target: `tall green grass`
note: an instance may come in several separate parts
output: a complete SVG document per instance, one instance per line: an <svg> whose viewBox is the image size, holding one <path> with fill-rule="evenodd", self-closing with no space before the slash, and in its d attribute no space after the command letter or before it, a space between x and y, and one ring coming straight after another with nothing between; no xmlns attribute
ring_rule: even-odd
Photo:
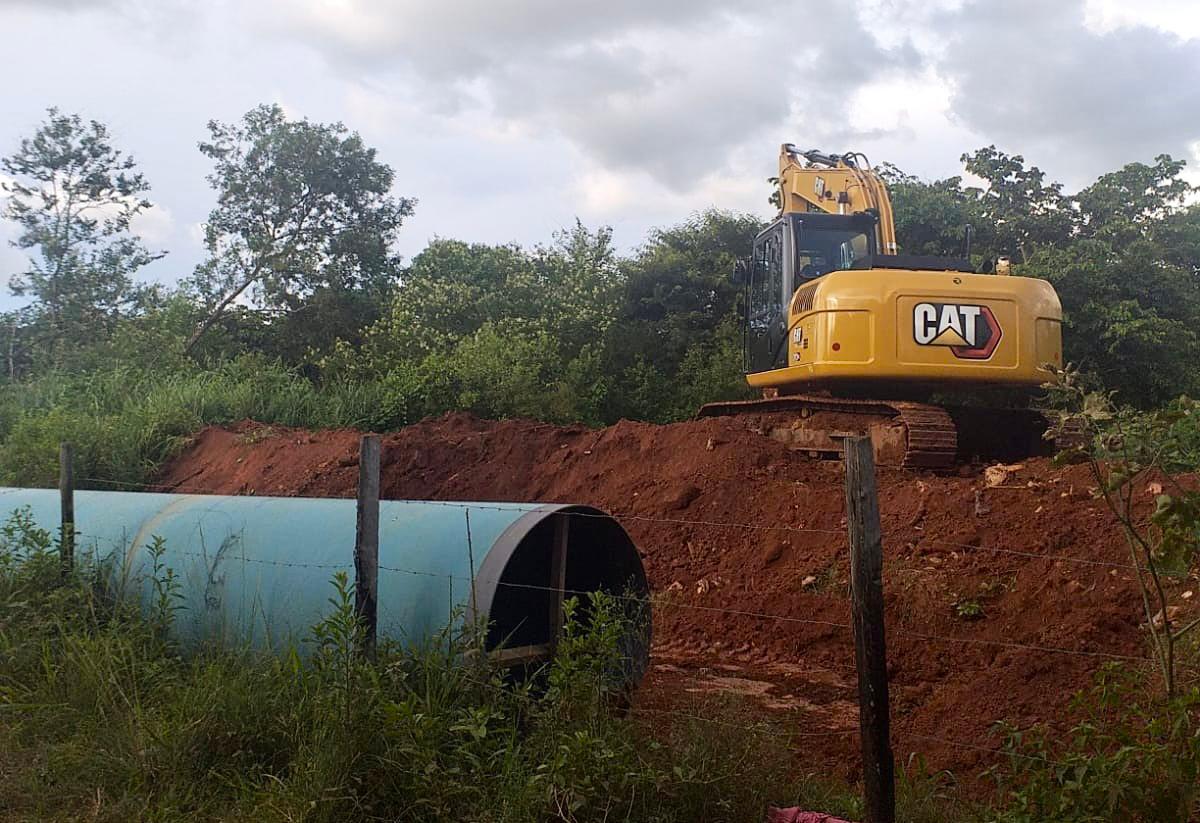
<svg viewBox="0 0 1200 823"><path fill-rule="evenodd" d="M248 418L266 423L317 428L348 427L379 430L411 422L401 398L383 381L318 387L298 373L261 358L246 357L211 370L196 369L162 373L120 368L74 375L51 374L30 382L0 387L0 482L18 485L52 485L57 475L57 445L64 440L75 444L78 476L133 483L144 482L199 429L208 424L225 424Z"/></svg>
<svg viewBox="0 0 1200 823"><path fill-rule="evenodd" d="M328 617L313 629L306 655L293 649L274 655L229 648L190 652L175 647L170 630L177 600L170 571L157 564L154 588L161 594L143 614L106 593L103 574L81 573L63 581L51 537L19 517L0 530L0 792L0 820L489 821L758 821L769 803L799 803L853 816L858 810L852 789L798 773L790 755L789 730L737 702L714 705L707 714L661 726L624 711L612 672L623 670L617 657L623 617L611 598L590 602L586 625L571 612L557 661L528 681L514 681L470 653L476 632L442 636L418 648L383 647L374 661L356 654L360 638L346 578L334 578ZM920 787L904 792L904 820L955 821L936 792Z"/></svg>
<svg viewBox="0 0 1200 823"><path fill-rule="evenodd" d="M311 428L353 428L378 431L396 429L429 415L460 410L491 418L531 417L555 423L578 422L596 426L626 417L664 422L690 418L701 403L745 393L736 334L722 333L716 345L698 345L689 351L678 374L664 374L642 361L621 370L606 360L600 349L590 347L565 362L555 342L544 335L508 335L489 325L445 352L434 352L417 361L368 358L346 347L344 357L323 360L322 380L315 382L304 372L259 355L249 354L203 367L175 357L98 360L82 370L44 373L25 382L0 384L0 484L47 485L55 481L58 444L67 439L75 445L78 476L128 483L144 483L199 427L251 418L261 422Z"/></svg>

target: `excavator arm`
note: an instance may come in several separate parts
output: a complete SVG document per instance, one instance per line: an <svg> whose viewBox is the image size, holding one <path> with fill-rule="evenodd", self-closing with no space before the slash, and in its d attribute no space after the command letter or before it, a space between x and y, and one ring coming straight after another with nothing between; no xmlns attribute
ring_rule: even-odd
<svg viewBox="0 0 1200 823"><path fill-rule="evenodd" d="M877 219L876 240L879 251L884 254L897 254L897 248L892 207L886 186L883 181L871 168L865 157L860 153L827 154L814 150L800 151L791 143L781 145L778 180L779 188L782 214L814 212L834 214L874 213Z"/></svg>

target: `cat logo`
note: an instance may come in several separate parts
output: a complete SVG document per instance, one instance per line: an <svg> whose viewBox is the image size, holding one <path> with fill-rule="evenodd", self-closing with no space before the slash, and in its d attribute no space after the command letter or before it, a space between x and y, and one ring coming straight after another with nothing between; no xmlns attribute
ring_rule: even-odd
<svg viewBox="0 0 1200 823"><path fill-rule="evenodd" d="M963 359L984 360L990 358L1000 342L1002 331L992 311L987 306L921 302L915 305L913 317L913 335L916 342L923 346L947 346L955 356Z"/></svg>

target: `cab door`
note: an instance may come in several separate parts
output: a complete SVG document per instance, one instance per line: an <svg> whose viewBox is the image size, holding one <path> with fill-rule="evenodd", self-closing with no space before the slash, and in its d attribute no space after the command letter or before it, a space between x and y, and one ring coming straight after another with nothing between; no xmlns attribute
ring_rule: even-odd
<svg viewBox="0 0 1200 823"><path fill-rule="evenodd" d="M751 260L747 307L746 359L749 373L765 371L786 365L788 324L787 306L790 295L785 293L788 285L785 269L791 269L785 265L789 245L786 230L787 221L781 220L756 237Z"/></svg>

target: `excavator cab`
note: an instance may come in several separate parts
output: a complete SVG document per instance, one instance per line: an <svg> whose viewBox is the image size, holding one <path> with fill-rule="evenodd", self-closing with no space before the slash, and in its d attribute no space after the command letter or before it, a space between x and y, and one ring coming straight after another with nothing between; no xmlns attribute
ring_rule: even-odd
<svg viewBox="0 0 1200 823"><path fill-rule="evenodd" d="M787 366L787 343L790 303L796 290L832 272L869 269L876 252L875 216L870 214L838 215L808 213L783 215L758 235L755 241L749 263L746 302L745 368L749 374Z"/></svg>

